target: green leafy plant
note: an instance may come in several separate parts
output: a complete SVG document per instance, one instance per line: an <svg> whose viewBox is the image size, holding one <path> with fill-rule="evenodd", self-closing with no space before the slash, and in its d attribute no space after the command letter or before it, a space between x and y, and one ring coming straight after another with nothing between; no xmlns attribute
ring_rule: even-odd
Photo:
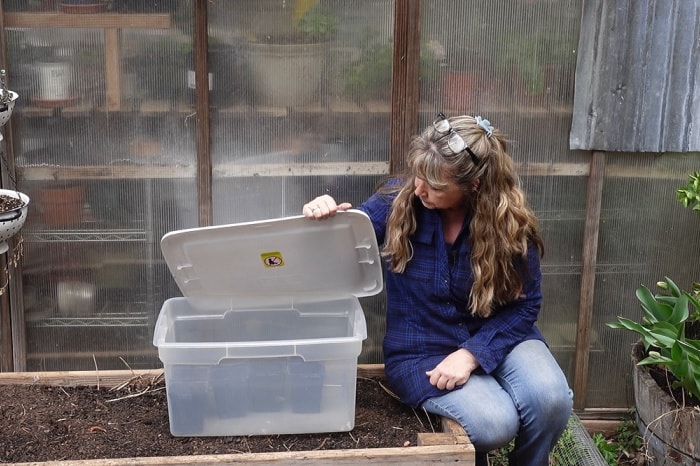
<svg viewBox="0 0 700 466"><path fill-rule="evenodd" d="M674 281L667 277L656 285L663 291L655 295L645 286L641 286L635 291L643 312L642 322L638 322L619 316L618 321L607 324L611 328L628 330L637 333L641 337L647 356L638 363L642 365L663 365L674 377L672 388L681 387L700 401L700 340L692 338L688 333L690 326L700 321L700 301L691 293L681 290Z"/></svg>
<svg viewBox="0 0 700 466"><path fill-rule="evenodd" d="M613 466L619 465L621 460L634 458L639 450L642 448L643 443L636 424L632 418L627 418L620 423L611 437L608 437L602 433L598 432L592 435L592 439L596 447L601 454L608 465Z"/></svg>
<svg viewBox="0 0 700 466"><path fill-rule="evenodd" d="M543 94L547 86L547 75L551 72L550 67L563 65L575 60L574 48L569 35L553 33L547 30L540 32L532 32L524 38L515 36L505 40L501 46L502 50L498 52L500 57L498 63L501 73L514 69L522 81L528 94L533 96Z"/></svg>
<svg viewBox="0 0 700 466"><path fill-rule="evenodd" d="M385 93L389 92L393 62L393 44L389 42L381 42L373 31L369 30L364 34L360 43L360 51L358 59L348 65L344 70L345 84L346 91L355 95L370 99L388 97ZM439 58L431 48L429 41L423 40L420 45L420 78L422 82L429 82L437 78Z"/></svg>
<svg viewBox="0 0 700 466"><path fill-rule="evenodd" d="M689 175L687 185L683 186L677 190L677 199L687 208L692 206L692 209L700 214L700 172L697 171Z"/></svg>
<svg viewBox="0 0 700 466"><path fill-rule="evenodd" d="M618 448L618 457L624 455L631 458L635 453L641 449L643 445L643 441L633 417L631 417L621 422L616 430L615 437ZM633 416L634 414L634 408L629 412Z"/></svg>
<svg viewBox="0 0 700 466"><path fill-rule="evenodd" d="M328 42L337 33L338 23L337 16L329 5L319 1L309 3L308 7L301 7L297 14L287 16L281 10L280 17L284 19L279 23L280 27L272 30L250 31L246 34L246 40L250 42L277 44L312 44Z"/></svg>
<svg viewBox="0 0 700 466"><path fill-rule="evenodd" d="M618 447L615 443L611 442L601 433L595 433L592 437L594 443L596 447L601 454L608 465L612 466L616 466L618 463Z"/></svg>
<svg viewBox="0 0 700 466"><path fill-rule="evenodd" d="M347 67L344 73L346 90L357 95L369 98L383 97L381 92L388 91L388 84L391 78L393 47L391 43L379 43L368 33L363 36L360 46L360 54L358 59Z"/></svg>
<svg viewBox="0 0 700 466"><path fill-rule="evenodd" d="M682 290L671 278L665 277L665 280L657 283L660 293L654 294L645 286L641 286L635 291L643 313L641 323L619 316L617 322L607 323L610 328L629 330L639 335L645 350L646 357L640 361L638 365L656 365L665 367L671 375L671 387L683 389L688 394L700 401L700 283L695 282L690 291ZM691 206L695 212L700 211L698 203L700 199L700 173L694 172L689 177L688 184L677 190L677 199L687 208Z"/></svg>
<svg viewBox="0 0 700 466"><path fill-rule="evenodd" d="M669 277L657 284L661 292L655 295L645 286L640 286L637 290L637 296L643 312L642 321L638 322L619 316L617 321L607 324L611 328L628 330L639 335L644 346L646 357L640 361L638 365L656 365L665 367L672 376L671 387L683 389L689 395L700 401L700 283L695 282L690 291L683 290ZM676 192L677 199L686 208L691 207L696 212L700 213L700 172L694 172L689 175L687 185L679 188Z"/></svg>
<svg viewBox="0 0 700 466"><path fill-rule="evenodd" d="M324 8L319 4L315 4L300 18L296 26L298 30L305 34L311 41L322 41L327 40L335 34L337 27L337 18L333 13Z"/></svg>

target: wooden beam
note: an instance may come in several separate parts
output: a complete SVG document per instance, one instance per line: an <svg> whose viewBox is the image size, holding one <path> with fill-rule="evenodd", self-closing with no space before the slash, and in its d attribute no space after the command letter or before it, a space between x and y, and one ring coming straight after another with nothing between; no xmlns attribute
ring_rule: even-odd
<svg viewBox="0 0 700 466"><path fill-rule="evenodd" d="M194 42L196 114L197 166L197 189L199 212L199 226L209 226L213 224L212 192L212 169L211 154L209 89L208 38L208 0L197 0L194 5Z"/></svg>
<svg viewBox="0 0 700 466"><path fill-rule="evenodd" d="M421 0L403 0L395 2L394 42L391 89L392 94L391 102L390 174L401 172L405 166L405 156L410 136L418 131L420 51L420 20Z"/></svg>
<svg viewBox="0 0 700 466"><path fill-rule="evenodd" d="M121 71L121 55L120 30L117 28L106 28L104 31L104 40L105 44L104 48L105 60L105 80L106 108L110 111L119 111L121 107L122 72Z"/></svg>
<svg viewBox="0 0 700 466"><path fill-rule="evenodd" d="M0 296L0 372L14 371L13 357L12 335L11 328L11 309L9 295L7 292ZM0 258L0 270L7 270L7 261L4 253ZM0 280L7 279L6 273L2 273Z"/></svg>
<svg viewBox="0 0 700 466"><path fill-rule="evenodd" d="M437 445L405 447L299 451L291 451L264 453L242 453L178 456L144 457L82 460L78 462L64 461L41 463L31 463L32 466L58 466L62 465L99 466L180 466L251 465L289 466L294 465L356 465L360 464L375 465L398 465L403 466L434 465L438 463L458 463L465 466L474 466L475 450L471 444L455 444L451 445Z"/></svg>
<svg viewBox="0 0 700 466"><path fill-rule="evenodd" d="M588 376L590 352L590 327L593 319L595 290L595 278L600 220L602 205L602 194L604 182L606 157L604 152L593 152L590 163L587 193L587 203L582 256L582 271L575 357L574 386L574 409L584 409L586 404L586 394L588 383Z"/></svg>
<svg viewBox="0 0 700 466"><path fill-rule="evenodd" d="M14 12L5 14L5 27L40 28L75 28L78 20L82 28L110 28L169 29L171 25L170 14L123 14L113 13L81 14L77 18L75 14L59 13Z"/></svg>

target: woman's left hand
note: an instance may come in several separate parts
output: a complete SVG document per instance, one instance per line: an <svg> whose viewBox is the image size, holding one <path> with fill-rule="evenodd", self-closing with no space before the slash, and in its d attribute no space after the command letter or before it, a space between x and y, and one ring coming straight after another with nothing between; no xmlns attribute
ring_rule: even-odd
<svg viewBox="0 0 700 466"><path fill-rule="evenodd" d="M442 390L451 390L466 383L473 370L479 366L478 362L471 352L463 348L461 348L445 357L433 370L425 372L430 379L430 384Z"/></svg>
<svg viewBox="0 0 700 466"><path fill-rule="evenodd" d="M344 211L353 207L349 202L336 203L335 199L329 195L321 195L303 206L302 213L306 218L322 220L334 216L339 211Z"/></svg>

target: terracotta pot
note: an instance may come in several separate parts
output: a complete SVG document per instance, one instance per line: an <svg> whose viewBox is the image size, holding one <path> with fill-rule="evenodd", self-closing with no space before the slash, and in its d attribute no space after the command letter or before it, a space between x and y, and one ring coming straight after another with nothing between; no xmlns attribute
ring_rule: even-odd
<svg viewBox="0 0 700 466"><path fill-rule="evenodd" d="M40 213L40 217L43 223L47 226L62 226L78 224L82 221L82 214L85 195L84 185L69 183L54 186L49 186L41 188L37 194L37 207Z"/></svg>
<svg viewBox="0 0 700 466"><path fill-rule="evenodd" d="M442 93L443 106L445 110L451 113L457 113L464 112L469 113L474 110L476 103L476 92L477 78L476 74L470 72L450 71L445 71L442 75Z"/></svg>
<svg viewBox="0 0 700 466"><path fill-rule="evenodd" d="M644 349L641 342L634 346L632 354L632 361L634 365L634 386L635 402L638 428L647 443L648 454L653 458L647 460L647 466L687 466L699 464L700 460L700 413L691 407L681 409L668 393L660 387L651 375L648 366L638 366L637 364L644 356Z"/></svg>

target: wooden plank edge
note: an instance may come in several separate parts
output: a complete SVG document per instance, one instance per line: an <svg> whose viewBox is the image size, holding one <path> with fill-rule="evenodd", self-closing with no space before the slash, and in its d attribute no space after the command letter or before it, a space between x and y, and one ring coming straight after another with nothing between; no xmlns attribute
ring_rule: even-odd
<svg viewBox="0 0 700 466"><path fill-rule="evenodd" d="M108 28L141 29L168 29L172 28L171 16L166 13L130 13L126 14L105 12L90 14L74 14L59 12L11 12L5 14L5 27L42 28Z"/></svg>
<svg viewBox="0 0 700 466"><path fill-rule="evenodd" d="M78 386L98 386L106 388L112 388L130 380L140 378L144 380L160 377L164 371L161 369L153 369L151 370L108 370L86 371L66 371L44 372L10 372L0 373L0 384L5 385L45 385L71 387Z"/></svg>
<svg viewBox="0 0 700 466"><path fill-rule="evenodd" d="M319 464L328 464L330 460L335 464L396 464L409 465L447 463L457 462L474 465L475 451L471 444L459 444L455 445L441 445L418 447L403 447L389 448L326 450L291 452L257 453L238 453L234 454L128 458L24 463L15 463L19 466L116 466L127 465L146 466L165 465L169 466L180 465L226 465L255 464L290 465L314 463Z"/></svg>
<svg viewBox="0 0 700 466"><path fill-rule="evenodd" d="M148 379L158 377L163 374L163 369L149 369L145 370L112 370L78 371L27 372L0 372L0 384L9 385L37 385L35 384L58 386L97 386L109 388L119 385L134 378ZM359 364L357 368L357 377L384 377L384 364Z"/></svg>
<svg viewBox="0 0 700 466"><path fill-rule="evenodd" d="M596 433L601 433L607 435L614 434L620 426L622 422L621 420L581 420L581 423L585 429L591 436Z"/></svg>
<svg viewBox="0 0 700 466"><path fill-rule="evenodd" d="M458 435L436 432L434 433L418 433L417 446L428 446L447 445L472 444L466 435Z"/></svg>

